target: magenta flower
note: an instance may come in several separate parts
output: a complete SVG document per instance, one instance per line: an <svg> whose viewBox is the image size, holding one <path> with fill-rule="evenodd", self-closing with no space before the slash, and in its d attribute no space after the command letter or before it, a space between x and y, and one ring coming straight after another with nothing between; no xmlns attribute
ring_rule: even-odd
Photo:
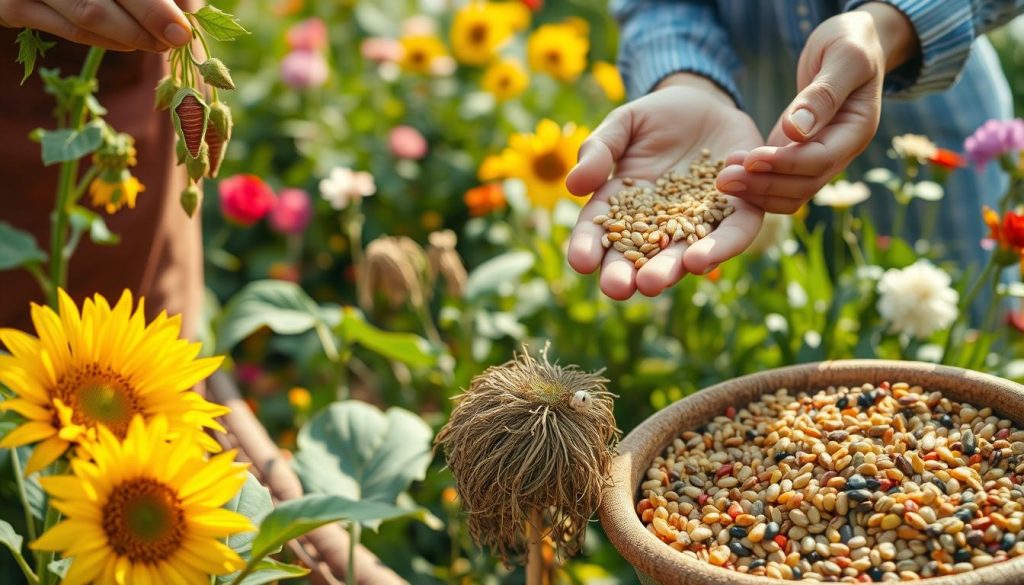
<svg viewBox="0 0 1024 585"><path fill-rule="evenodd" d="M292 50L317 51L322 50L328 46L328 35L326 25L322 19L314 17L302 21L289 28L286 34L286 41Z"/></svg>
<svg viewBox="0 0 1024 585"><path fill-rule="evenodd" d="M380 63L393 63L398 61L402 58L403 51L401 43L396 40L382 37L371 37L363 40L360 45L360 52L363 58L369 61Z"/></svg>
<svg viewBox="0 0 1024 585"><path fill-rule="evenodd" d="M968 159L980 167L1006 154L1016 153L1024 148L1024 120L1018 118L1013 120L989 120L976 130L965 142L965 150Z"/></svg>
<svg viewBox="0 0 1024 585"><path fill-rule="evenodd" d="M275 207L276 197L270 187L261 179L253 175L237 175L223 180L219 184L220 206L223 214L228 220L242 226L250 226L264 217Z"/></svg>
<svg viewBox="0 0 1024 585"><path fill-rule="evenodd" d="M282 81L291 88L301 90L322 86L326 82L329 72L328 65L322 54L316 51L298 49L293 51L284 57L281 63L281 68L280 72Z"/></svg>
<svg viewBox="0 0 1024 585"><path fill-rule="evenodd" d="M428 143L422 134L416 129L410 126L402 125L392 129L389 135L389 146L391 151L396 157L404 159L417 160L421 159L427 154L428 148Z"/></svg>
<svg viewBox="0 0 1024 585"><path fill-rule="evenodd" d="M313 211L310 196L302 189L288 188L281 191L278 195L277 203L269 216L269 221L271 228L282 234L298 234L303 232L309 224L312 218Z"/></svg>

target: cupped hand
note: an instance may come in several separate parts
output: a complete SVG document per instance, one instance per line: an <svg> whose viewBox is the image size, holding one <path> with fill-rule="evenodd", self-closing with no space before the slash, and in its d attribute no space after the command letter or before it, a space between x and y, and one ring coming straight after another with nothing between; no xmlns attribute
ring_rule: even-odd
<svg viewBox="0 0 1024 585"><path fill-rule="evenodd" d="M650 185L669 170L687 172L689 162L698 157L702 149L709 148L713 161L735 151L744 151L763 144L763 139L752 120L734 105L730 97L709 81L689 74L680 74L666 80L657 91L613 111L584 143L580 151L579 162L567 178L567 188L576 195L595 194L581 212L569 244L568 261L580 273L589 274L601 267L600 286L605 295L618 300L627 299L638 290L645 295L654 296L676 283L688 273L702 274L745 250L759 231L763 215L762 209L734 197L729 198L736 211L724 220L712 234L692 245L682 241L671 244L639 269L616 250L603 248L600 240L605 230L591 221L595 216L609 213L608 199L623 188L622 178L633 178L638 185ZM728 163L743 160L739 153Z"/></svg>
<svg viewBox="0 0 1024 585"><path fill-rule="evenodd" d="M0 26L15 28L31 28L58 36L74 42L122 51L136 50L161 51L187 44L191 39L190 26L181 9L171 0L0 0Z"/></svg>
<svg viewBox="0 0 1024 585"><path fill-rule="evenodd" d="M717 186L722 192L737 196L770 212L790 214L795 212L868 146L878 128L881 110L884 74L907 60L916 49L916 36L911 25L898 10L880 3L869 3L865 8L836 16L824 22L811 34L799 60L797 82L798 95L781 115L765 146L753 149L720 173Z"/></svg>

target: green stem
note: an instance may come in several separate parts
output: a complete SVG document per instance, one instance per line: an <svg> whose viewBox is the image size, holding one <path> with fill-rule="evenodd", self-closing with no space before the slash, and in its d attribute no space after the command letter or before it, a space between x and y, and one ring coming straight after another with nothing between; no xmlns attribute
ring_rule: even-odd
<svg viewBox="0 0 1024 585"><path fill-rule="evenodd" d="M349 528L349 536L348 567L345 581L350 585L355 585L358 583L356 575L355 551L360 539L360 525L356 522L352 522Z"/></svg>
<svg viewBox="0 0 1024 585"><path fill-rule="evenodd" d="M997 267L994 257L991 256L982 273L973 284L961 301L958 314L954 322L949 329L949 333L947 337L940 363L947 363L950 353L957 328L965 321L967 312L983 286L991 277L993 272Z"/></svg>
<svg viewBox="0 0 1024 585"><path fill-rule="evenodd" d="M98 167L92 165L83 176L74 190L69 204L76 204L81 198L92 181L99 173Z"/></svg>
<svg viewBox="0 0 1024 585"><path fill-rule="evenodd" d="M30 585L39 585L40 581L38 576L32 570L23 556L20 551L17 551L10 549L13 556L19 567L25 576L29 584Z"/></svg>
<svg viewBox="0 0 1024 585"><path fill-rule="evenodd" d="M10 449L11 457L15 472L15 481L20 501L24 511L27 533L29 541L35 541L37 537L36 524L29 505L23 477L23 470L17 448Z"/></svg>
<svg viewBox="0 0 1024 585"><path fill-rule="evenodd" d="M985 356L992 343L983 343L981 335L994 331L996 323L995 322L996 317L1003 305L1004 296L996 292L995 297L988 305L985 316L983 318L979 338L971 349L971 353L966 363L968 368L975 369L984 365ZM993 280L992 282L993 290L998 291L998 286L1000 278L1000 271L996 270L992 276ZM977 363L980 357L980 364ZM980 349L984 346L984 350Z"/></svg>
<svg viewBox="0 0 1024 585"><path fill-rule="evenodd" d="M48 567L54 559L55 553L52 551L46 551L37 556L37 564L36 571L39 576L39 583L42 585L50 585L54 583L57 576L50 571ZM44 534L58 522L60 518L60 513L52 505L48 504L45 515L42 534Z"/></svg>

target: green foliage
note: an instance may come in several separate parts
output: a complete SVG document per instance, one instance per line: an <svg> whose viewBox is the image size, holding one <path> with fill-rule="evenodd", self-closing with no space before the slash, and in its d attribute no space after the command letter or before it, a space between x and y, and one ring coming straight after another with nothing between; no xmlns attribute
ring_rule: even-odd
<svg viewBox="0 0 1024 585"><path fill-rule="evenodd" d="M40 263L46 261L47 255L38 246L34 237L29 233L14 227L9 223L0 221L0 271L12 269L28 265Z"/></svg>
<svg viewBox="0 0 1024 585"><path fill-rule="evenodd" d="M241 491L224 506L225 509L239 513L253 521L254 525L258 525L262 520L273 508L273 503L268 489L262 485L252 474L248 472L245 484ZM244 559L248 559L251 553L252 542L256 535L255 531L235 534L229 537L227 544Z"/></svg>
<svg viewBox="0 0 1024 585"><path fill-rule="evenodd" d="M192 15L205 32L211 37L219 41L231 41L241 36L249 34L236 17L210 5L206 5Z"/></svg>
<svg viewBox="0 0 1024 585"><path fill-rule="evenodd" d="M56 43L42 40L36 31L29 29L23 29L18 35L16 41L19 46L18 55L16 62L24 65L24 74L21 80L21 85L29 78L34 69L37 58L44 56L46 51L56 45Z"/></svg>
<svg viewBox="0 0 1024 585"><path fill-rule="evenodd" d="M43 130L40 134L43 163L48 166L56 163L75 160L93 152L102 145L105 123L101 121L93 121L80 130L74 130L65 128L50 131Z"/></svg>
<svg viewBox="0 0 1024 585"><path fill-rule="evenodd" d="M251 283L231 299L220 318L217 331L218 351L226 351L262 327L267 327L275 333L283 335L294 335L316 329L324 332L338 322L339 313L329 308L323 309L296 284L282 281L265 280Z"/></svg>
<svg viewBox="0 0 1024 585"><path fill-rule="evenodd" d="M390 332L377 328L353 311L346 310L339 326L341 338L351 343L360 345L388 359L404 363L414 367L435 367L438 361L438 350L430 345L423 337L410 333Z"/></svg>
<svg viewBox="0 0 1024 585"><path fill-rule="evenodd" d="M0 544L2 544L14 554L21 554L21 548L23 543L23 539L21 535L17 534L13 527L6 521L0 520Z"/></svg>
<svg viewBox="0 0 1024 585"><path fill-rule="evenodd" d="M304 567L285 563L268 558L264 558L258 562L252 572L240 581L239 585L261 585L302 577L309 574L310 570ZM217 585L225 585L233 583L239 574L233 573L228 575L218 576L215 581Z"/></svg>

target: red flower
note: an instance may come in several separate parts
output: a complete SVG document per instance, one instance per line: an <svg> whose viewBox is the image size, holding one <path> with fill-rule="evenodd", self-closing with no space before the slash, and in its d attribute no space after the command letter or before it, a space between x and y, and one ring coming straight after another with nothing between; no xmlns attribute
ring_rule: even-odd
<svg viewBox="0 0 1024 585"><path fill-rule="evenodd" d="M535 12L540 10L543 6L545 0L522 0L522 3L528 7L531 11Z"/></svg>
<svg viewBox="0 0 1024 585"><path fill-rule="evenodd" d="M276 204L269 217L269 223L274 230L282 234L298 234L303 232L311 221L313 213L312 203L309 196L304 190L289 188L281 191Z"/></svg>
<svg viewBox="0 0 1024 585"><path fill-rule="evenodd" d="M236 175L220 182L219 188L221 211L228 220L243 226L249 226L263 218L275 207L276 197L271 189L263 180L253 175Z"/></svg>
<svg viewBox="0 0 1024 585"><path fill-rule="evenodd" d="M990 231L989 238L998 245L996 261L1004 265L1013 264L1019 256L1020 260L1022 273L1024 275L1024 214L1008 211L1001 220L997 212L986 206L983 210L984 220Z"/></svg>
<svg viewBox="0 0 1024 585"><path fill-rule="evenodd" d="M929 160L931 164L948 169L954 169L966 166L966 161L962 156L955 152L950 150L939 148L936 152Z"/></svg>
<svg viewBox="0 0 1024 585"><path fill-rule="evenodd" d="M490 183L468 190L464 196L464 200L469 210L471 216L476 217L487 215L493 212L504 208L506 204L505 197L501 183Z"/></svg>

